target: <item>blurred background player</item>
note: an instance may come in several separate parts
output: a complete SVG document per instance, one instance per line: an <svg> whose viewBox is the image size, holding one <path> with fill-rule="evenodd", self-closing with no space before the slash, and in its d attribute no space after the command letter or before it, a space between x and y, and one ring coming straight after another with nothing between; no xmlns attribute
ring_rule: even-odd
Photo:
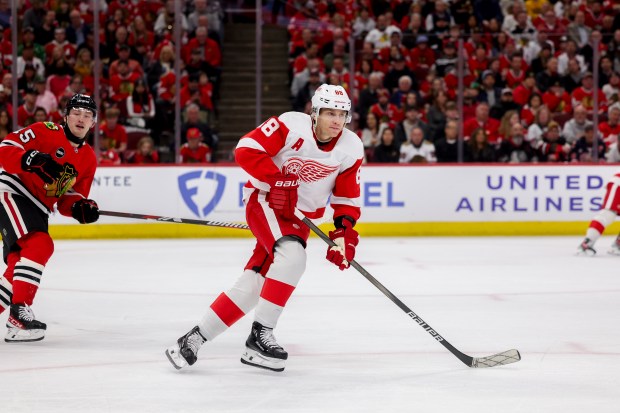
<svg viewBox="0 0 620 413"><path fill-rule="evenodd" d="M68 101L63 125L50 122L39 122L9 134L0 144L0 227L2 231L3 255L7 268L0 280L0 313L10 307L10 313L7 323L8 331L4 341L11 342L39 341L45 337L46 324L36 320L30 307L37 292L45 266L54 251L54 244L48 232L48 218L55 205L63 216L71 216L81 223L93 223L99 218L98 205L88 197L96 168L96 158L93 149L85 143L87 134L96 123L97 107L91 96L76 94Z"/></svg>
<svg viewBox="0 0 620 413"><path fill-rule="evenodd" d="M617 173L607 184L606 193L601 208L590 223L588 230L587 228L586 236L578 248L578 254L591 256L597 253L593 246L603 233L606 227L613 223L620 211L620 173ZM620 256L620 233L612 245L608 252L611 254Z"/></svg>
<svg viewBox="0 0 620 413"><path fill-rule="evenodd" d="M205 341L211 341L255 307L254 321L241 358L242 363L275 371L283 371L289 354L277 343L273 331L284 308L305 270L306 262L306 244L310 229L294 215L296 207L309 219L322 218L329 198L334 211L335 230L328 234L337 246L328 248L327 259L343 270L354 257L359 235L353 228L360 215L359 201L360 197L359 173L363 158L363 145L358 136L343 127L351 120L351 102L344 87L324 84L313 94L311 115L295 112L287 112L277 117L273 117L240 139L235 151L236 162L251 176L244 188L244 202L246 206L246 219L257 241L254 251L241 276L230 290L219 295L198 324L166 351L167 356L176 369L196 363L198 350Z"/></svg>

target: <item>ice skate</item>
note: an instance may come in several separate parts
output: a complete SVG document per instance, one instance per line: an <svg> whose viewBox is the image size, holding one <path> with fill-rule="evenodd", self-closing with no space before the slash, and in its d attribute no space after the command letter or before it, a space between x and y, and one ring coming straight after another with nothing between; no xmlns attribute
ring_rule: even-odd
<svg viewBox="0 0 620 413"><path fill-rule="evenodd" d="M585 238L581 244L579 246L576 254L578 255L587 256L593 256L596 254L596 250L593 248L593 244L590 240L589 238Z"/></svg>
<svg viewBox="0 0 620 413"><path fill-rule="evenodd" d="M200 332L198 326L196 326L183 336L178 339L176 344L168 348L165 353L167 357L174 367L179 370L189 365L190 366L194 364L197 360L197 355L200 348L207 340Z"/></svg>
<svg viewBox="0 0 620 413"><path fill-rule="evenodd" d="M5 342L30 342L39 341L44 338L46 329L46 324L36 320L33 311L28 305L22 304L12 304L10 308L10 313L6 325L8 329L7 333L5 337Z"/></svg>
<svg viewBox="0 0 620 413"><path fill-rule="evenodd" d="M620 234L614 241L612 245L608 251L608 254L613 255L620 256Z"/></svg>
<svg viewBox="0 0 620 413"><path fill-rule="evenodd" d="M271 328L266 327L255 321L252 326L252 330L246 342L246 349L241 358L241 363L279 372L283 371L285 367L285 362L288 357L288 353L278 344Z"/></svg>

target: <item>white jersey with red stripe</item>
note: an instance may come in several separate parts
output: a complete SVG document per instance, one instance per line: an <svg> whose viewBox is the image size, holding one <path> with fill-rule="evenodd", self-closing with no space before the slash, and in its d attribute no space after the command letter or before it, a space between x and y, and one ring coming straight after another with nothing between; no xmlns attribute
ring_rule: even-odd
<svg viewBox="0 0 620 413"><path fill-rule="evenodd" d="M346 129L337 137L324 144L317 141L313 132L311 116L296 112L287 112L277 117L272 117L251 132L241 138L235 150L236 161L251 177L244 190L244 201L254 190L269 191L268 179L279 173L294 173L300 178L297 207L309 218L322 218L329 199L334 210L334 217L347 215L356 220L360 217L360 168L363 158L363 146L359 137L354 133Z"/></svg>
<svg viewBox="0 0 620 413"><path fill-rule="evenodd" d="M616 173L607 184L606 191L601 208L610 210L616 213L616 214L620 214L620 173Z"/></svg>

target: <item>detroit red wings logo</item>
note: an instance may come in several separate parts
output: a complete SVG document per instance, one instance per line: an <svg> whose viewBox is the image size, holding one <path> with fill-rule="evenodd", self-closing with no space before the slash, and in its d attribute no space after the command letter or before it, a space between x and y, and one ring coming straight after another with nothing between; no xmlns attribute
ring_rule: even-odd
<svg viewBox="0 0 620 413"><path fill-rule="evenodd" d="M303 160L299 158L290 158L282 167L283 174L290 174L288 173L296 174L302 182L310 183L324 179L330 175L340 167L336 166L331 166L325 165L313 160Z"/></svg>

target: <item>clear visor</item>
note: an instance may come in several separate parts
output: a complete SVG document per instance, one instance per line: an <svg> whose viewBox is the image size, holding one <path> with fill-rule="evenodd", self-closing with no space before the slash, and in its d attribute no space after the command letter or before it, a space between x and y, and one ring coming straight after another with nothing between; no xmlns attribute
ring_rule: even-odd
<svg viewBox="0 0 620 413"><path fill-rule="evenodd" d="M69 111L68 116L70 116L76 118L80 118L88 120L95 119L96 117L90 109L78 107L74 107Z"/></svg>

